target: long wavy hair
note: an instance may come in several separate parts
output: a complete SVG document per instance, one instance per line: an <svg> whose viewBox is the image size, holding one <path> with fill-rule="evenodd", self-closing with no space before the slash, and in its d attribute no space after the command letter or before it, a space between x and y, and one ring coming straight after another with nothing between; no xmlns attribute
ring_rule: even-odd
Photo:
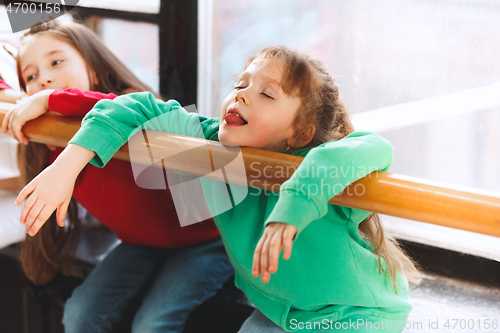
<svg viewBox="0 0 500 333"><path fill-rule="evenodd" d="M342 98L333 79L320 61L298 51L281 46L274 46L263 49L247 59L245 68L249 66L252 61L258 57L281 61L284 65L283 76L281 84L282 88L287 94L300 97L301 103L292 124L295 142L303 142L302 138L304 125L312 124L315 128L314 136L308 144L302 147L292 144L291 148L315 147L325 142L338 140L352 133L354 130ZM419 284L421 276L415 262L406 255L395 239L385 234L378 214L373 213L360 223L358 230L364 238L372 247L372 252L378 256L379 269L387 274L391 278L396 294L397 292L397 273L404 274L410 283ZM382 262L382 257L386 263L386 269Z"/></svg>
<svg viewBox="0 0 500 333"><path fill-rule="evenodd" d="M89 76L90 90L106 93L123 94L135 91L152 91L150 87L141 82L100 40L91 30L80 24L74 23L60 24L55 20L33 27L20 38L21 49L28 42L30 37L43 34L49 35L74 47L82 56L86 63ZM54 213L35 236L27 237L21 248L21 260L24 271L28 278L36 284L44 284L51 280L58 271L66 275L75 275L73 264L79 236L80 224L76 202L72 200L68 209L68 222L65 228L58 227ZM18 145L18 163L24 185L28 183L49 165L49 150L46 145L31 142L27 145ZM21 74L20 62L18 57L17 62L17 68L20 86L25 91L26 85ZM93 70L99 80L97 85L93 84L90 74Z"/></svg>

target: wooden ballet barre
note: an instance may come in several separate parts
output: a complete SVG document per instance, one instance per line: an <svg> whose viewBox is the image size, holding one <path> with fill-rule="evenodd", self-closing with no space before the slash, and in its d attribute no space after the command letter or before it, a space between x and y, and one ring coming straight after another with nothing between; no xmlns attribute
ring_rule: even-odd
<svg viewBox="0 0 500 333"><path fill-rule="evenodd" d="M349 186L343 193L332 198L329 203L380 213L397 217L429 223L493 236L500 237L500 194L493 193L489 195L433 184L425 180L383 172L375 172ZM205 140L147 130L147 144L144 139L144 133L139 132L115 154L114 158L130 161L129 148L134 151L134 161L147 165L152 164L149 152L152 148L157 156L170 156L174 153L183 151L181 159L164 159L164 167L176 171L198 175L207 174L201 166L207 162L200 159L196 148L207 144ZM236 168L225 168L228 179L237 184L278 192L279 186L290 177L302 161L301 157L250 148L241 148L247 177L243 178ZM26 124L22 131L30 141L64 147L80 127L80 120L49 113ZM218 159L224 159L225 149L221 143L209 141L210 152L217 152ZM0 123L3 119L5 112L11 108L11 104L0 103ZM234 157L228 156L228 161Z"/></svg>

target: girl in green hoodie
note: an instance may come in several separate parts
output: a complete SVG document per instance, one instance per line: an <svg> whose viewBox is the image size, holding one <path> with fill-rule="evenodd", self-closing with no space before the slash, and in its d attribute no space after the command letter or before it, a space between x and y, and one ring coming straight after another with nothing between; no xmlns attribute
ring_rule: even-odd
<svg viewBox="0 0 500 333"><path fill-rule="evenodd" d="M377 215L357 209L327 204L328 200L343 191L351 183L376 171L387 171L392 163L392 146L377 134L363 132L354 132L333 80L319 62L301 53L278 46L264 49L248 60L235 88L224 101L220 118L209 119L186 111L175 101L162 102L149 93L137 93L99 102L85 118L79 131L55 162L23 189L16 201L18 205L30 194L23 208L21 219L31 234L36 233L50 213L58 208L57 219L62 225L73 186L78 174L89 161L102 167L131 136L141 130L150 129L306 157L292 177L281 186L279 195L256 189L202 179L203 191L236 273L235 283L258 309L241 328L240 332L326 331L375 332L402 332L411 307L407 297L409 281L417 280L417 270L392 239L385 237ZM221 208L220 200L226 193L229 186L237 203L232 209ZM362 194L365 189L357 187L354 195Z"/></svg>

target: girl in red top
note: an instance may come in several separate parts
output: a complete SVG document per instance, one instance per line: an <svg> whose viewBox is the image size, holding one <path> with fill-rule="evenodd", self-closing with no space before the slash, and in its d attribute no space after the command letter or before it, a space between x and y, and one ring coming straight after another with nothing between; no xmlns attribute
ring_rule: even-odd
<svg viewBox="0 0 500 333"><path fill-rule="evenodd" d="M66 332L102 332L111 330L112 325L126 316L134 299L145 291L145 295L133 323L133 332L181 332L190 311L214 293L234 273L212 219L181 228L169 190L146 190L136 185L129 162L113 160L105 169L87 166L76 181L73 198L102 223L115 232L123 242L96 267L80 287L75 290L65 306L63 322ZM132 91L148 90L100 41L89 29L77 24L59 25L53 21L31 29L21 40L21 48L18 55L18 71L21 87L31 96L20 102L19 106L7 114L2 125L4 133L8 128L19 142L29 144L21 130L24 124L49 110L63 115L83 117L99 99L112 99L118 95ZM67 263L74 247L68 245L67 233L77 229L74 225L63 229L57 228L55 223L46 223L45 230L28 240L24 250L23 265L29 278L39 283L47 281L45 265L41 268L42 257L62 272L67 272ZM43 161L49 154L40 145L35 149L26 149L24 156L36 155ZM53 162L62 149L51 151L48 161ZM29 180L42 170L27 170ZM25 166L30 166L35 162L31 158ZM56 240L48 245L47 239Z"/></svg>

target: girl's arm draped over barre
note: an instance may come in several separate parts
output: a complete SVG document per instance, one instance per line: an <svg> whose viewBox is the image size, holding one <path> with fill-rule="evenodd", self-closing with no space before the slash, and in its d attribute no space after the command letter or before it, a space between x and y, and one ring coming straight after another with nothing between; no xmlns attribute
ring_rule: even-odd
<svg viewBox="0 0 500 333"><path fill-rule="evenodd" d="M58 209L57 220L59 225L63 225L67 208L77 176L89 161L98 166L103 167L120 147L127 142L129 136L134 134L138 126L144 125L150 129L197 137L204 137L200 125L200 119L207 119L196 114L185 112L176 101L163 102L155 99L154 95L150 93L136 93L126 96L117 97L116 101L104 100L95 105L94 109L85 118L81 128L64 151L54 162L23 189L16 200L17 206L28 196L22 211L20 222L26 224L26 231L31 235L36 234L40 228L50 216L54 210ZM160 115L162 119L155 119Z"/></svg>
<svg viewBox="0 0 500 333"><path fill-rule="evenodd" d="M82 91L76 88L68 88L64 89L45 89L21 100L16 107L8 112L5 116L2 125L2 131L5 133L10 130L14 138L21 143L27 144L28 140L23 136L22 127L29 121L37 118L49 111L55 112L65 116L69 116L84 117L100 99L113 99L118 96L111 93L107 94L93 91Z"/></svg>
<svg viewBox="0 0 500 333"><path fill-rule="evenodd" d="M282 222L291 224L297 227L299 234L312 221L322 218L327 212L329 200L343 191L350 184L376 171L387 171L392 164L393 156L393 147L389 142L377 134L366 132L355 132L339 140L326 143L318 147L311 149L290 179L283 183L280 189L280 195L275 208L265 223ZM345 208L348 215L352 208ZM362 189L357 192L362 194ZM350 218L355 222L355 218Z"/></svg>
<svg viewBox="0 0 500 333"><path fill-rule="evenodd" d="M23 135L22 128L28 120L35 119L44 114L48 111L48 101L49 95L55 90L47 89L38 92L18 102L17 106L6 114L3 120L2 127L2 131L5 135L9 129L11 131L12 135L17 141L26 145L29 143L28 139Z"/></svg>
<svg viewBox="0 0 500 333"><path fill-rule="evenodd" d="M393 149L391 144L377 134L365 132L355 132L337 141L329 142L319 147L311 149L290 179L283 183L277 203L267 220L264 233L255 249L252 275L256 277L262 274L261 279L264 283L269 281L271 273L275 273L278 268L279 256L283 247L283 259L287 260L291 256L293 240L312 222L321 218L327 214L328 202L331 198L340 193L350 184L366 176L375 171L387 171L391 165L393 157ZM360 223L363 219L356 219L353 208L342 207L347 217L356 223ZM363 194L364 189L357 190L353 195Z"/></svg>

